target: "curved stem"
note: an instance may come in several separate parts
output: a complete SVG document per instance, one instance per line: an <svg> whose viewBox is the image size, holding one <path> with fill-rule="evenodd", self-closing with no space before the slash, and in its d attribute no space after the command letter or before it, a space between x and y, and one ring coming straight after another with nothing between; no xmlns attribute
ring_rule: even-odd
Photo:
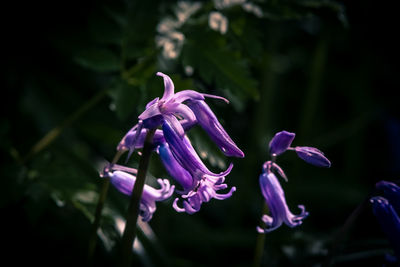
<svg viewBox="0 0 400 267"><path fill-rule="evenodd" d="M139 214L140 202L145 182L146 175L150 159L152 148L152 141L156 128L148 131L145 141L142 153L139 164L137 177L134 186L131 196L130 203L128 209L126 224L123 234L122 238L121 257L121 266L130 266L132 258L132 248L136 235L136 231L137 221Z"/></svg>

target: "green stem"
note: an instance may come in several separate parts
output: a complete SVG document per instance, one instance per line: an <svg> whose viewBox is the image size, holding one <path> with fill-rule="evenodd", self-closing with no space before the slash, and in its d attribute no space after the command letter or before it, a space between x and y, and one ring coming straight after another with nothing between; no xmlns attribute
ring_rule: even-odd
<svg viewBox="0 0 400 267"><path fill-rule="evenodd" d="M99 197L97 204L93 223L89 239L89 242L87 260L88 266L93 265L93 257L97 242L97 231L100 225L101 216L104 205L107 195L110 182L109 178L105 178L103 182ZM119 159L124 152L125 151L118 151L114 157L114 158L111 163L112 164L113 164L117 163Z"/></svg>
<svg viewBox="0 0 400 267"><path fill-rule="evenodd" d="M263 233L258 233L256 243L254 256L253 263L253 267L257 267L261 266L263 256L265 240L265 234ZM268 211L268 206L264 201L263 211L262 215L266 214ZM265 223L261 220L260 221L260 225L261 227L265 227Z"/></svg>
<svg viewBox="0 0 400 267"><path fill-rule="evenodd" d="M130 203L128 209L126 224L123 234L122 238L121 257L121 266L130 266L132 259L132 248L136 235L136 231L137 221L139 214L140 201L145 183L146 175L150 159L152 147L152 140L156 129L151 129L153 130L149 130L146 136L141 158L139 163L138 172L134 186L131 196Z"/></svg>

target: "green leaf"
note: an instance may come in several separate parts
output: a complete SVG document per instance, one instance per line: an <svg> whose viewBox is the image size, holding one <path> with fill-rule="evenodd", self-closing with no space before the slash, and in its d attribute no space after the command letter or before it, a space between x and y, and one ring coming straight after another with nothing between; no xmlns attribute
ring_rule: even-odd
<svg viewBox="0 0 400 267"><path fill-rule="evenodd" d="M235 53L227 49L225 45L221 45L216 42L212 43L213 37L207 35L200 38L203 40L211 40L208 42L200 42L196 40L190 40L184 45L182 53L183 57L182 61L184 65L188 65L194 67L195 71L197 70L202 78L208 83L212 83L214 82L219 89L227 89L234 92L234 93L242 98L251 97L258 100L259 94L257 87L257 83L251 76L246 62Z"/></svg>

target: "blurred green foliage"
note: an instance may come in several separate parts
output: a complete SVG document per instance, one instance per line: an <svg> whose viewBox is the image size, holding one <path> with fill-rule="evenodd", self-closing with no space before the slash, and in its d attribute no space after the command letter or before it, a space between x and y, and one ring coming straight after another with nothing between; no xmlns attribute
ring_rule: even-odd
<svg viewBox="0 0 400 267"><path fill-rule="evenodd" d="M301 226L292 230L285 227L267 235L263 266L317 266L331 259L335 265L348 266L382 263L384 253L391 250L366 203L362 204L378 180L399 180L400 157L398 99L391 93L400 86L396 75L398 48L393 32L385 34L384 30L394 27L396 17L390 3L322 1L308 0L276 1L210 1L206 2L164 1L101 1L92 2L70 1L62 3L14 3L4 9L12 16L6 19L3 106L0 128L2 161L0 206L5 254L3 261L18 264L85 265L90 228L102 182L98 174L105 162L111 160L120 139L136 122L146 103L163 94L162 80L154 74L161 71L171 76L177 90L192 89L229 98L231 105L213 100L207 100L228 132L247 156L243 159L229 159L223 156L202 132L195 128L189 136L211 169L219 170L232 161L235 166L226 183L239 189L230 200L205 203L196 215L177 214L171 207L172 201L158 204L157 211L149 225L142 226L138 237L142 246L137 251L136 266L248 266L252 263L256 234L255 228L261 215L262 199L257 182L262 163L268 159L267 144L276 131L285 130L297 132L295 145L308 145L321 148L332 162L332 169L318 169L305 164L289 153L279 159L289 178L289 183L283 184L290 205L294 212L297 204L304 204L311 214ZM111 187L102 218L95 258L95 266L112 266L116 261L116 247L120 238L118 226L126 211L128 199ZM154 154L147 183L152 184L156 177L167 177L160 162ZM343 228L348 217L361 204L353 223L347 228ZM227 22L211 22L211 12L219 12Z"/></svg>

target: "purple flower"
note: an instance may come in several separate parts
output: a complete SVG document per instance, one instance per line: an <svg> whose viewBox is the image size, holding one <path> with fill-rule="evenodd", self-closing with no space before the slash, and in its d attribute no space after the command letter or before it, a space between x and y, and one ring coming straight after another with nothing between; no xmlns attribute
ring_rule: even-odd
<svg viewBox="0 0 400 267"><path fill-rule="evenodd" d="M370 201L372 204L372 209L374 214L391 244L393 248L398 262L400 259L400 219L398 213L400 209L399 205L400 201L400 187L393 183L385 181L381 181L376 184L376 188L383 191L383 197L381 196L372 197Z"/></svg>
<svg viewBox="0 0 400 267"><path fill-rule="evenodd" d="M165 179L158 179L157 181L161 187L160 189L156 189L148 185L144 185L140 206L140 215L145 222L150 221L153 215L156 210L156 201L163 201L169 198L172 194L174 190L174 186L170 186L169 180ZM110 171L106 173L103 173L103 176L108 177L115 188L119 190L122 194L130 195L134 186L136 180L135 176L120 170L115 171ZM136 172L136 170L131 168L132 172Z"/></svg>
<svg viewBox="0 0 400 267"><path fill-rule="evenodd" d="M274 230L284 223L290 227L294 227L301 224L303 219L308 216L308 213L303 205L298 206L301 210L300 214L296 215L291 213L286 203L284 192L275 174L277 174L287 181L286 175L281 167L277 164L275 162L278 156L288 150L295 150L297 154L300 158L313 165L321 167L330 167L331 163L323 154L320 150L312 147L290 147L295 137L295 133L284 131L282 131L275 134L269 144L269 152L273 160L264 163L262 173L259 178L261 190L265 200L270 210L271 215L263 215L262 220L266 225L265 229L258 227L257 230L261 233L266 233Z"/></svg>
<svg viewBox="0 0 400 267"><path fill-rule="evenodd" d="M139 115L139 120L142 121L145 128L153 127L154 128L166 121L174 128L174 131L178 133L181 138L184 135L185 131L197 123L208 133L211 138L227 156L244 157L244 153L240 150L227 133L217 119L215 115L204 101L205 97L221 99L228 103L230 102L223 97L201 93L191 90L184 90L174 94L174 84L168 75L158 72L157 75L163 77L165 89L162 99L157 98L151 101L147 104L146 109L143 113Z"/></svg>
<svg viewBox="0 0 400 267"><path fill-rule="evenodd" d="M290 227L294 227L300 225L305 217L308 216L308 212L305 211L305 207L302 205L297 206L301 209L300 214L296 215L292 214L287 205L284 192L275 174L271 171L273 163L269 161L265 164L267 168L266 167L266 171L261 174L259 179L260 183L261 190L265 200L270 210L271 215L266 215L266 214L262 216L262 221L266 224L266 228L257 227L257 231L260 233L265 233L270 232L276 229L284 223Z"/></svg>
<svg viewBox="0 0 400 267"><path fill-rule="evenodd" d="M276 133L272 140L270 141L269 146L269 151L271 155L277 156L281 154L287 150L290 146L295 137L295 133L291 133L286 131L282 131L277 133Z"/></svg>

